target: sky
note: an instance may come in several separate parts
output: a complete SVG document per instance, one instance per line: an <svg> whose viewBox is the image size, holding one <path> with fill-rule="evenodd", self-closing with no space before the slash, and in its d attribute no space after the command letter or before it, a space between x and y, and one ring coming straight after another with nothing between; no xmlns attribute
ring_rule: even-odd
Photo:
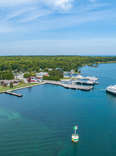
<svg viewBox="0 0 116 156"><path fill-rule="evenodd" d="M116 55L116 0L0 0L0 55Z"/></svg>

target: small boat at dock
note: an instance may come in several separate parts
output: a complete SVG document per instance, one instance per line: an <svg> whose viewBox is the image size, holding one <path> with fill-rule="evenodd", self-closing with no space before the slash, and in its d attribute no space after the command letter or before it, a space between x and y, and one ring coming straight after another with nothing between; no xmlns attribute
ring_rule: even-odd
<svg viewBox="0 0 116 156"><path fill-rule="evenodd" d="M74 134L72 134L72 142L77 143L79 140L79 135L77 133L78 126L74 126L73 128L74 130Z"/></svg>

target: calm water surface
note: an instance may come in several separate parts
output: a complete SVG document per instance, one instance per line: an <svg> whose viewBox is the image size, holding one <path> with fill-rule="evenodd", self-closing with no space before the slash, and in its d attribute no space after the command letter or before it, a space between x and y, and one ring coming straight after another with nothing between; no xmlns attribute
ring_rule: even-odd
<svg viewBox="0 0 116 156"><path fill-rule="evenodd" d="M38 86L31 88L16 91L17 93L21 93L25 96L23 98L19 98L8 95L2 94L0 96L0 156L99 156L116 156L116 97L105 93L105 88L109 85L116 84L116 64L101 64L98 68L84 67L81 72L85 75L97 76L100 80L99 79L100 84L93 90L89 92L78 91L65 89L59 86L47 85ZM80 141L78 144L74 144L71 142L72 128L75 124L79 124L79 129Z"/></svg>

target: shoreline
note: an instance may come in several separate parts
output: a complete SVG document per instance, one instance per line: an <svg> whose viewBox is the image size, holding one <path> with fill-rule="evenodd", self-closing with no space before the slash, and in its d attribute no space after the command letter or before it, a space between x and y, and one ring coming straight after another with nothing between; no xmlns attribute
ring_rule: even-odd
<svg viewBox="0 0 116 156"><path fill-rule="evenodd" d="M60 81L45 80L43 82L34 84L33 83L31 84L26 85L28 86L19 87L12 89L14 88L10 89L7 89L3 91L0 91L0 94L2 94L6 92L12 92L17 90L26 89L24 88L29 88L40 85L48 84L61 86L65 88L66 88L81 90L86 90L86 88L82 87L84 88L81 88L78 86L80 85L77 85L77 88L76 88L76 87L72 86L70 86L66 85L68 86L60 84L59 85ZM100 64L105 64L110 63L108 64L112 63L116 63L116 61L111 61L107 62L97 62L98 66ZM92 88L89 88L90 91ZM76 89L78 88L79 87L80 88L79 89Z"/></svg>
<svg viewBox="0 0 116 156"><path fill-rule="evenodd" d="M87 88L87 86L75 85L67 84L63 84L59 81L54 81L48 80L50 81L46 80L48 81L44 81L40 83L30 85L22 87L18 87L14 89L7 89L4 91L0 92L0 94L2 94L6 92L12 92L17 90L26 89L24 88L29 88L40 85L48 84L55 85L63 87L67 89L73 89L78 90L89 91L93 89L93 87L92 86L88 86Z"/></svg>
<svg viewBox="0 0 116 156"><path fill-rule="evenodd" d="M20 87L13 89L8 89L4 91L0 92L0 94L2 94L6 92L10 92L23 89L28 88L30 88L36 86L45 84L45 82L40 82L42 83L33 84L29 86Z"/></svg>

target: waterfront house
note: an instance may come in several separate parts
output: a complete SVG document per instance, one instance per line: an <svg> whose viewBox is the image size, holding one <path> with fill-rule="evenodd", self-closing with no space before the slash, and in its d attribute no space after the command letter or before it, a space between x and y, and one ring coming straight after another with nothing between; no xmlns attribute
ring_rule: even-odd
<svg viewBox="0 0 116 156"><path fill-rule="evenodd" d="M27 78L23 78L24 83L28 83L28 82Z"/></svg>
<svg viewBox="0 0 116 156"><path fill-rule="evenodd" d="M17 73L14 75L15 79L23 80L24 74L25 73Z"/></svg>
<svg viewBox="0 0 116 156"><path fill-rule="evenodd" d="M0 83L1 86L9 86L10 85L10 81L8 80L1 80Z"/></svg>
<svg viewBox="0 0 116 156"><path fill-rule="evenodd" d="M7 86L5 87L10 86L10 83L13 83L14 86L19 85L17 84L21 81L17 80L1 80L0 83L1 86Z"/></svg>
<svg viewBox="0 0 116 156"><path fill-rule="evenodd" d="M29 77L31 78L28 78L28 82L33 83L37 83L38 82L37 78L33 77Z"/></svg>
<svg viewBox="0 0 116 156"><path fill-rule="evenodd" d="M53 69L52 68L48 68L48 71L52 71Z"/></svg>

